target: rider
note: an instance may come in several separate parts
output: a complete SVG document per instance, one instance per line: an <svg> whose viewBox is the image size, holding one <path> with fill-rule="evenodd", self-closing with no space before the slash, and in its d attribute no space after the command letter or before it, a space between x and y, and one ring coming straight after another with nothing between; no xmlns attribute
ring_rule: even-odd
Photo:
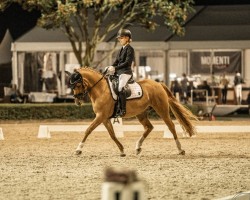
<svg viewBox="0 0 250 200"><path fill-rule="evenodd" d="M118 91L119 92L118 96L118 100L120 107L117 111L117 115L120 116L124 116L126 113L126 94L124 88L128 81L132 76L133 75L132 71L131 66L134 60L134 50L130 43L132 40L132 35L129 29L120 29L118 33L116 38L117 38L122 46L121 50L119 51L113 64L113 65L108 67L108 71L110 72L114 72L119 76L119 80Z"/></svg>

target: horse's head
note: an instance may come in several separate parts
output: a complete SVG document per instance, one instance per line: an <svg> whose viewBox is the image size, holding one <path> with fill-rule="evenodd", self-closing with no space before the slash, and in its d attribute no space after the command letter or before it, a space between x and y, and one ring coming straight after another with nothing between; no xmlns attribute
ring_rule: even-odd
<svg viewBox="0 0 250 200"><path fill-rule="evenodd" d="M83 100L86 93L87 92L85 87L83 81L82 75L78 72L77 71L71 74L70 72L66 71L65 72L68 76L69 74L69 86L73 91L73 96L75 99L75 104L79 106L83 104L84 103Z"/></svg>

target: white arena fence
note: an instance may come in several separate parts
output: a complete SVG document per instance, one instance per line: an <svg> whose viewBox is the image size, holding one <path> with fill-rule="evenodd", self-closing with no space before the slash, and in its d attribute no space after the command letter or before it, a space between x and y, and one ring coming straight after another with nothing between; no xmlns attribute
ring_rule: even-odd
<svg viewBox="0 0 250 200"><path fill-rule="evenodd" d="M0 140L4 140L4 138L2 128L0 128Z"/></svg>
<svg viewBox="0 0 250 200"><path fill-rule="evenodd" d="M51 138L51 132L85 132L89 125L40 125L38 134L38 138ZM246 133L250 133L250 125L245 125L247 126L196 126L197 133ZM124 132L133 132L144 131L144 127L141 125L124 125L122 124L122 120L120 119L120 123L113 123L114 130L116 134L117 137L124 137ZM153 132L163 132L163 138L173 138L173 137L167 126L164 124L157 124L152 126L154 126ZM182 137L187 137L186 133L183 130L180 125L175 125L176 131L177 133L182 135ZM107 132L107 130L104 125L100 125L92 132Z"/></svg>
<svg viewBox="0 0 250 200"><path fill-rule="evenodd" d="M40 125L38 134L38 138L51 138L51 132L84 132L90 126L88 125ZM131 132L140 131L144 131L144 129L142 125L114 125L114 130L117 137L124 137L124 132ZM154 125L154 127L153 131L165 132L164 133L164 137L168 137L171 138L172 136L167 126L165 125ZM100 125L92 132L107 132L107 130L104 125ZM176 128L178 133L178 125Z"/></svg>
<svg viewBox="0 0 250 200"><path fill-rule="evenodd" d="M51 132L85 132L89 125L64 125L61 124L57 125L40 125L39 128L38 134L38 138L51 138ZM196 129L198 134L209 133L235 133L233 134L242 133L250 133L250 127L249 125L245 125L243 126L196 126ZM136 132L141 131L143 133L144 129L142 125L124 125L121 123L114 123L113 126L117 137L124 137L124 132ZM153 125L154 127L153 131L156 132L163 132L163 138L173 138L173 137L167 126L164 124L156 124L158 125ZM180 125L175 125L177 133L182 135L182 137L187 137L186 133L184 133ZM104 125L100 125L92 132L107 132L107 130ZM0 126L0 140L4 140L4 137L2 128Z"/></svg>

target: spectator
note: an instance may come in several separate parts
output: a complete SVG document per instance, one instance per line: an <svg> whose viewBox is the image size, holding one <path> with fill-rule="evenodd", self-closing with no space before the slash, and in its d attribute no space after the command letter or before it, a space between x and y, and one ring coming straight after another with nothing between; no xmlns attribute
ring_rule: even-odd
<svg viewBox="0 0 250 200"><path fill-rule="evenodd" d="M188 86L187 89L187 98L191 98L191 91L195 89L196 89L193 83L193 81L190 81ZM196 94L194 92L193 94L193 98L196 98Z"/></svg>
<svg viewBox="0 0 250 200"><path fill-rule="evenodd" d="M38 92L42 92L43 88L44 81L43 74L43 70L44 69L40 68L38 70Z"/></svg>
<svg viewBox="0 0 250 200"><path fill-rule="evenodd" d="M208 85L208 83L205 79L198 87L198 89L205 90L207 91L207 95L210 96L212 95L212 93L210 85ZM206 100L206 96L205 92L201 92L199 96L197 94L197 98L201 101L202 101Z"/></svg>
<svg viewBox="0 0 250 200"><path fill-rule="evenodd" d="M207 90L208 96L211 96L212 94L211 89L206 80L202 82L204 83L201 85L200 84L200 89L202 89Z"/></svg>
<svg viewBox="0 0 250 200"><path fill-rule="evenodd" d="M236 74L234 78L235 93L236 99L237 104L240 105L242 100L242 83L244 83L243 78L242 78L240 73L238 72L236 72Z"/></svg>
<svg viewBox="0 0 250 200"><path fill-rule="evenodd" d="M211 76L211 86L217 86L218 85L218 81L216 76L215 75L214 71L212 71Z"/></svg>
<svg viewBox="0 0 250 200"><path fill-rule="evenodd" d="M171 82L171 88L170 88L175 97L179 100L179 97L182 93L182 89L180 84L179 84L178 80L175 80Z"/></svg>
<svg viewBox="0 0 250 200"><path fill-rule="evenodd" d="M187 77L185 73L183 73L182 76L181 84L182 94L182 98L186 104L187 101L187 97L188 89L189 82Z"/></svg>
<svg viewBox="0 0 250 200"><path fill-rule="evenodd" d="M250 91L248 94L247 100L247 104L250 105Z"/></svg>
<svg viewBox="0 0 250 200"><path fill-rule="evenodd" d="M226 73L224 73L221 78L220 83L222 94L222 103L225 104L227 103L227 94L229 81L225 74Z"/></svg>
<svg viewBox="0 0 250 200"><path fill-rule="evenodd" d="M23 96L17 88L16 84L13 84L11 89L10 98L10 102L13 103L22 103L24 102L24 98Z"/></svg>

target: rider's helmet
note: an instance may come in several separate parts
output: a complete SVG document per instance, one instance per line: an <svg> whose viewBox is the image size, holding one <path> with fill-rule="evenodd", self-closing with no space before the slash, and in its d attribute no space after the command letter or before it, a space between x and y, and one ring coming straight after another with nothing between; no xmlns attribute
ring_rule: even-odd
<svg viewBox="0 0 250 200"><path fill-rule="evenodd" d="M124 37L122 36L127 36L131 39L132 39L132 35L130 30L126 29L120 29L117 34L117 37L115 38Z"/></svg>

